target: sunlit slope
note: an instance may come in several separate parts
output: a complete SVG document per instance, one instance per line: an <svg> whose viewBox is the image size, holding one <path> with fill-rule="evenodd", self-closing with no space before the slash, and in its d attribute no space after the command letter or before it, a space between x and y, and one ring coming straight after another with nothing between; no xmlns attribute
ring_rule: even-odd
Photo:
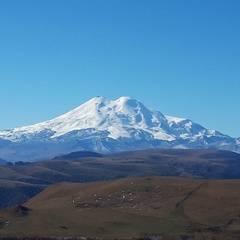
<svg viewBox="0 0 240 240"><path fill-rule="evenodd" d="M234 239L235 235L240 234L240 196L240 180L223 180L219 181L211 180L194 180L177 178L155 177L146 177L144 178L130 178L113 181L83 184L77 183L62 183L53 185L48 188L30 200L22 207L7 209L1 213L2 228L0 230L0 234L22 235L77 236L91 236L113 238L124 238L137 237L157 234L174 239L181 235L187 234L194 235L198 240L202 237L209 239L214 236L217 239Z"/></svg>
<svg viewBox="0 0 240 240"><path fill-rule="evenodd" d="M150 150L133 151L110 155L101 155L90 152L76 152L63 156L57 157L52 160L33 163L28 163L20 165L0 165L0 208L3 208L23 203L31 197L38 193L44 186L50 185L59 182L92 182L125 178L151 176L169 176L193 178L230 179L240 179L240 155L236 153L226 151L209 149L201 150L165 149L148 149ZM18 182L22 183L22 187L19 188ZM7 188L8 194L4 194ZM7 184L11 181L11 185ZM20 194L23 197L19 198Z"/></svg>

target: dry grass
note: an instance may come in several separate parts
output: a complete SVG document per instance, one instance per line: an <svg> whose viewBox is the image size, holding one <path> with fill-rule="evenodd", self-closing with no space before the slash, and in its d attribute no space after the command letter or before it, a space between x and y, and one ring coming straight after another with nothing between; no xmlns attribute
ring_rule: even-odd
<svg viewBox="0 0 240 240"><path fill-rule="evenodd" d="M95 153L87 153L88 157L86 157L86 153L79 152L57 158L53 160L31 163L27 163L19 165L0 165L0 209L24 202L38 192L45 186L60 182L90 182L117 179L122 178L150 176L171 176L192 178L235 179L240 179L240 155L236 153L225 151L209 149L194 150L176 149L149 149L147 150L142 150L109 155L99 156ZM31 191L26 190L26 188L19 188L19 182L25 186L31 184ZM96 155L94 158L92 155Z"/></svg>
<svg viewBox="0 0 240 240"><path fill-rule="evenodd" d="M0 235L35 236L81 236L115 238L143 237L149 235L158 235L165 236L165 239L177 239L178 236L187 234L192 235L197 239L232 239L240 233L240 180L194 180L177 178L157 177L143 178L130 178L113 181L89 183L85 184L75 183L66 183L56 184L51 186L24 204L29 210L23 214L19 209L13 208L0 212L1 220Z"/></svg>

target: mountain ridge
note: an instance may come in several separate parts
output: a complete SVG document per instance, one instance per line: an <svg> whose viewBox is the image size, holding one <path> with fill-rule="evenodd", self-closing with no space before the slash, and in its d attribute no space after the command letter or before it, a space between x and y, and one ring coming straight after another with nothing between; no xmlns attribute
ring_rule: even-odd
<svg viewBox="0 0 240 240"><path fill-rule="evenodd" d="M74 109L56 118L42 122L33 125L20 127L9 130L0 131L0 157L9 160L34 160L54 157L57 155L81 150L94 151L102 153L106 153L133 150L137 149L161 147L166 148L214 148L233 151L240 152L240 143L239 139L232 138L215 130L209 130L197 123L185 118L179 118L165 115L159 111L153 110L131 97L121 97L116 100L109 100L103 97L100 96L93 98ZM31 146L30 150L27 149Z"/></svg>

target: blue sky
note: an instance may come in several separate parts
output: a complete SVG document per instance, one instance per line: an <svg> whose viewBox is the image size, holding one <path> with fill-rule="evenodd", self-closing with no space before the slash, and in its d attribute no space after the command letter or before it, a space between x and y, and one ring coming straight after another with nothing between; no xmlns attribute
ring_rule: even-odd
<svg viewBox="0 0 240 240"><path fill-rule="evenodd" d="M0 83L1 90L0 99L0 130L36 123L53 118L70 110L98 95L111 99L116 99L122 96L131 96L148 106L169 115L188 118L200 124L209 129L214 129L234 137L240 137L240 13L240 0L235 0L48 0L0 0Z"/></svg>

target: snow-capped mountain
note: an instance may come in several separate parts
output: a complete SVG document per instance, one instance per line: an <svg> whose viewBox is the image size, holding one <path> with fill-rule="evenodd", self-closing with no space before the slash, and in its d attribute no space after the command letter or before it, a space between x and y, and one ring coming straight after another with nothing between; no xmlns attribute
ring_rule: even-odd
<svg viewBox="0 0 240 240"><path fill-rule="evenodd" d="M173 117L165 115L158 111L152 110L148 108L143 104L130 97L122 97L114 101L106 99L102 97L95 97L71 111L56 118L29 126L20 127L9 130L0 131L0 157L9 160L34 160L52 157L56 155L79 150L88 150L107 153L112 152L146 148L162 147L169 148L216 148L230 150L240 152L240 147L239 140L230 137L214 130L207 130L202 126L187 119Z"/></svg>

